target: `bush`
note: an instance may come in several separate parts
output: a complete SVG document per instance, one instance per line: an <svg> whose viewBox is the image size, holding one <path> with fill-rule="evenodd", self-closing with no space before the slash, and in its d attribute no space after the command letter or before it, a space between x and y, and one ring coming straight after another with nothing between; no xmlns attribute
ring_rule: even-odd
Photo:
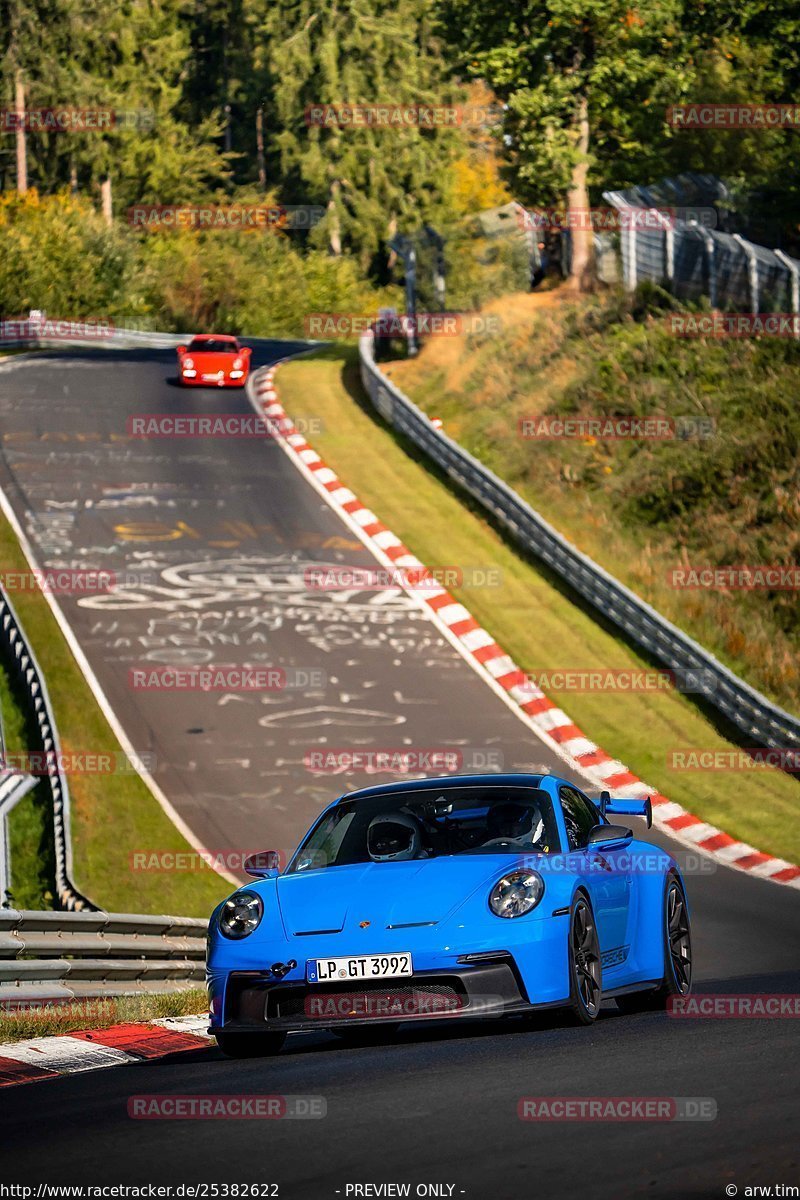
<svg viewBox="0 0 800 1200"><path fill-rule="evenodd" d="M45 198L32 191L22 198L10 193L0 197L0 233L5 251L0 265L0 311L21 317L34 307L62 320L106 316L120 326L145 327L182 333L211 329L262 336L304 336L304 316L310 312L376 312L381 303L400 303L399 290L376 291L361 279L356 261L348 257L336 258L316 249L304 253L289 234L273 231L135 231L119 224L109 228L86 200L67 193Z"/></svg>

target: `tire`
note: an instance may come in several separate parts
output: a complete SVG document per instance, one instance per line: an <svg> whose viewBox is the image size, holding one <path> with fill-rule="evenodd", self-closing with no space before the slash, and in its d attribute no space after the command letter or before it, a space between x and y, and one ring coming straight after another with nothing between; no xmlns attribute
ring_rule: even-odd
<svg viewBox="0 0 800 1200"><path fill-rule="evenodd" d="M394 1023L388 1023L369 1026L357 1026L337 1028L331 1028L329 1031L346 1044L355 1047L363 1047L377 1045L394 1038L398 1030L398 1025Z"/></svg>
<svg viewBox="0 0 800 1200"><path fill-rule="evenodd" d="M666 878L664 897L664 908L662 920L662 933L664 944L665 974L661 985L654 990L626 994L615 998L617 1006L622 1012L629 1013L665 1010L672 996L687 996L691 990L692 969L691 928L684 889L677 875L673 871Z"/></svg>
<svg viewBox="0 0 800 1200"><path fill-rule="evenodd" d="M599 943L592 909L585 894L578 893L571 908L568 951L570 978L570 1001L569 1010L573 1020L582 1025L592 1025L599 1014L602 998L602 973Z"/></svg>
<svg viewBox="0 0 800 1200"><path fill-rule="evenodd" d="M220 1032L215 1035L218 1047L226 1057L239 1059L243 1058L266 1057L278 1053L284 1044L286 1035L282 1033L228 1033Z"/></svg>

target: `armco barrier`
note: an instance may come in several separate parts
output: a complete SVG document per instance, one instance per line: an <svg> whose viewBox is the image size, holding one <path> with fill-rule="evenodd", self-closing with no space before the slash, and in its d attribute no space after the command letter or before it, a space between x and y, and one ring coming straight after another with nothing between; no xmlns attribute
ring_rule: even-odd
<svg viewBox="0 0 800 1200"><path fill-rule="evenodd" d="M659 664L682 675L691 672L696 680L696 691L740 732L745 746L795 750L800 744L800 720L777 706L720 663L716 658L566 540L506 484L448 436L435 428L426 415L381 372L375 362L373 333L369 332L359 340L361 379L373 405L385 421L410 440L501 523L522 548L546 564L564 582Z"/></svg>
<svg viewBox="0 0 800 1200"><path fill-rule="evenodd" d="M191 985L197 986L204 977L205 945L208 923L202 919L98 912L43 912L0 909L0 1010L38 1002L67 1000L86 996L107 996L176 990Z"/></svg>
<svg viewBox="0 0 800 1200"><path fill-rule="evenodd" d="M63 331L61 335L48 337L45 333L37 330L36 323L32 323L25 337L0 339L0 356L4 349L81 349L92 348L97 349L110 348L121 349L134 348L173 349L189 338L188 334L176 334L120 328L109 329L109 333L82 336L80 322L58 322Z"/></svg>
<svg viewBox="0 0 800 1200"><path fill-rule="evenodd" d="M0 652L17 673L25 696L29 703L29 711L40 732L41 749L59 756L59 739L43 675L27 642L18 619L5 592L0 586ZM72 881L72 859L69 816L70 800L66 777L54 764L48 768L47 783L52 800L56 894L60 908L67 911L94 910L94 905L76 889ZM4 348L58 349L85 348L173 348L188 336L120 328L103 337L74 337L68 328L62 338L48 338L37 333L36 320L32 318L26 338L0 341L0 357ZM0 869L0 905L8 885L7 847L0 829L0 850L4 869ZM10 790L11 781L4 772L0 777L0 805L5 795L3 784ZM24 793L27 776L19 775L18 796ZM0 820L5 820L5 813L0 810ZM61 326L70 326L70 322L61 322Z"/></svg>
<svg viewBox="0 0 800 1200"><path fill-rule="evenodd" d="M68 910L92 909L94 905L75 888L71 878L72 862L70 831L70 798L66 777L60 768L60 743L44 678L17 616L4 589L0 585L0 653L5 663L15 671L28 708L28 714L38 730L41 750L47 753L47 772L46 779L52 802L56 894L60 908Z"/></svg>

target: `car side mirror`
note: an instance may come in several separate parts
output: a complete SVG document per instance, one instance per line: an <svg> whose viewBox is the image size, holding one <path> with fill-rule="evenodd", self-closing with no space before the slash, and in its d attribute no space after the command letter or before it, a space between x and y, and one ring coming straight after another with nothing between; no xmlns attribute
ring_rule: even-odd
<svg viewBox="0 0 800 1200"><path fill-rule="evenodd" d="M244 862L244 872L255 878L270 878L279 874L281 864L279 851L269 850L260 852L247 856Z"/></svg>
<svg viewBox="0 0 800 1200"><path fill-rule="evenodd" d="M177 353L180 355L186 353L187 347L184 345L178 345L177 349Z"/></svg>
<svg viewBox="0 0 800 1200"><path fill-rule="evenodd" d="M251 348L246 346L240 348L240 354L245 355L243 356L249 357L251 353Z"/></svg>
<svg viewBox="0 0 800 1200"><path fill-rule="evenodd" d="M600 796L599 807L601 814L605 817L609 815L644 816L648 830L652 827L652 802L650 797L640 798L613 798L608 791L602 791Z"/></svg>
<svg viewBox="0 0 800 1200"><path fill-rule="evenodd" d="M592 846L625 842L631 840L633 836L632 831L628 828L620 825L606 824L598 824L590 831L588 836L587 845Z"/></svg>

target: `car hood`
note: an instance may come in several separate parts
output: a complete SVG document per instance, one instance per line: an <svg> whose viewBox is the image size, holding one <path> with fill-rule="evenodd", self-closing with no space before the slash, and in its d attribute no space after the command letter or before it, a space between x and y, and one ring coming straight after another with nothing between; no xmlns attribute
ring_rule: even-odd
<svg viewBox="0 0 800 1200"><path fill-rule="evenodd" d="M245 357L238 353L225 353L206 351L194 351L185 353L182 358L190 357L198 366L202 366L204 370L212 370L227 369L232 366L233 362Z"/></svg>
<svg viewBox="0 0 800 1200"><path fill-rule="evenodd" d="M447 920L476 890L486 887L516 865L515 857L507 855L448 857L402 863L364 863L318 869L279 877L276 882L277 898L285 930L288 936L321 932L339 932L349 926L357 927L364 921L375 927L407 927L440 923Z"/></svg>

